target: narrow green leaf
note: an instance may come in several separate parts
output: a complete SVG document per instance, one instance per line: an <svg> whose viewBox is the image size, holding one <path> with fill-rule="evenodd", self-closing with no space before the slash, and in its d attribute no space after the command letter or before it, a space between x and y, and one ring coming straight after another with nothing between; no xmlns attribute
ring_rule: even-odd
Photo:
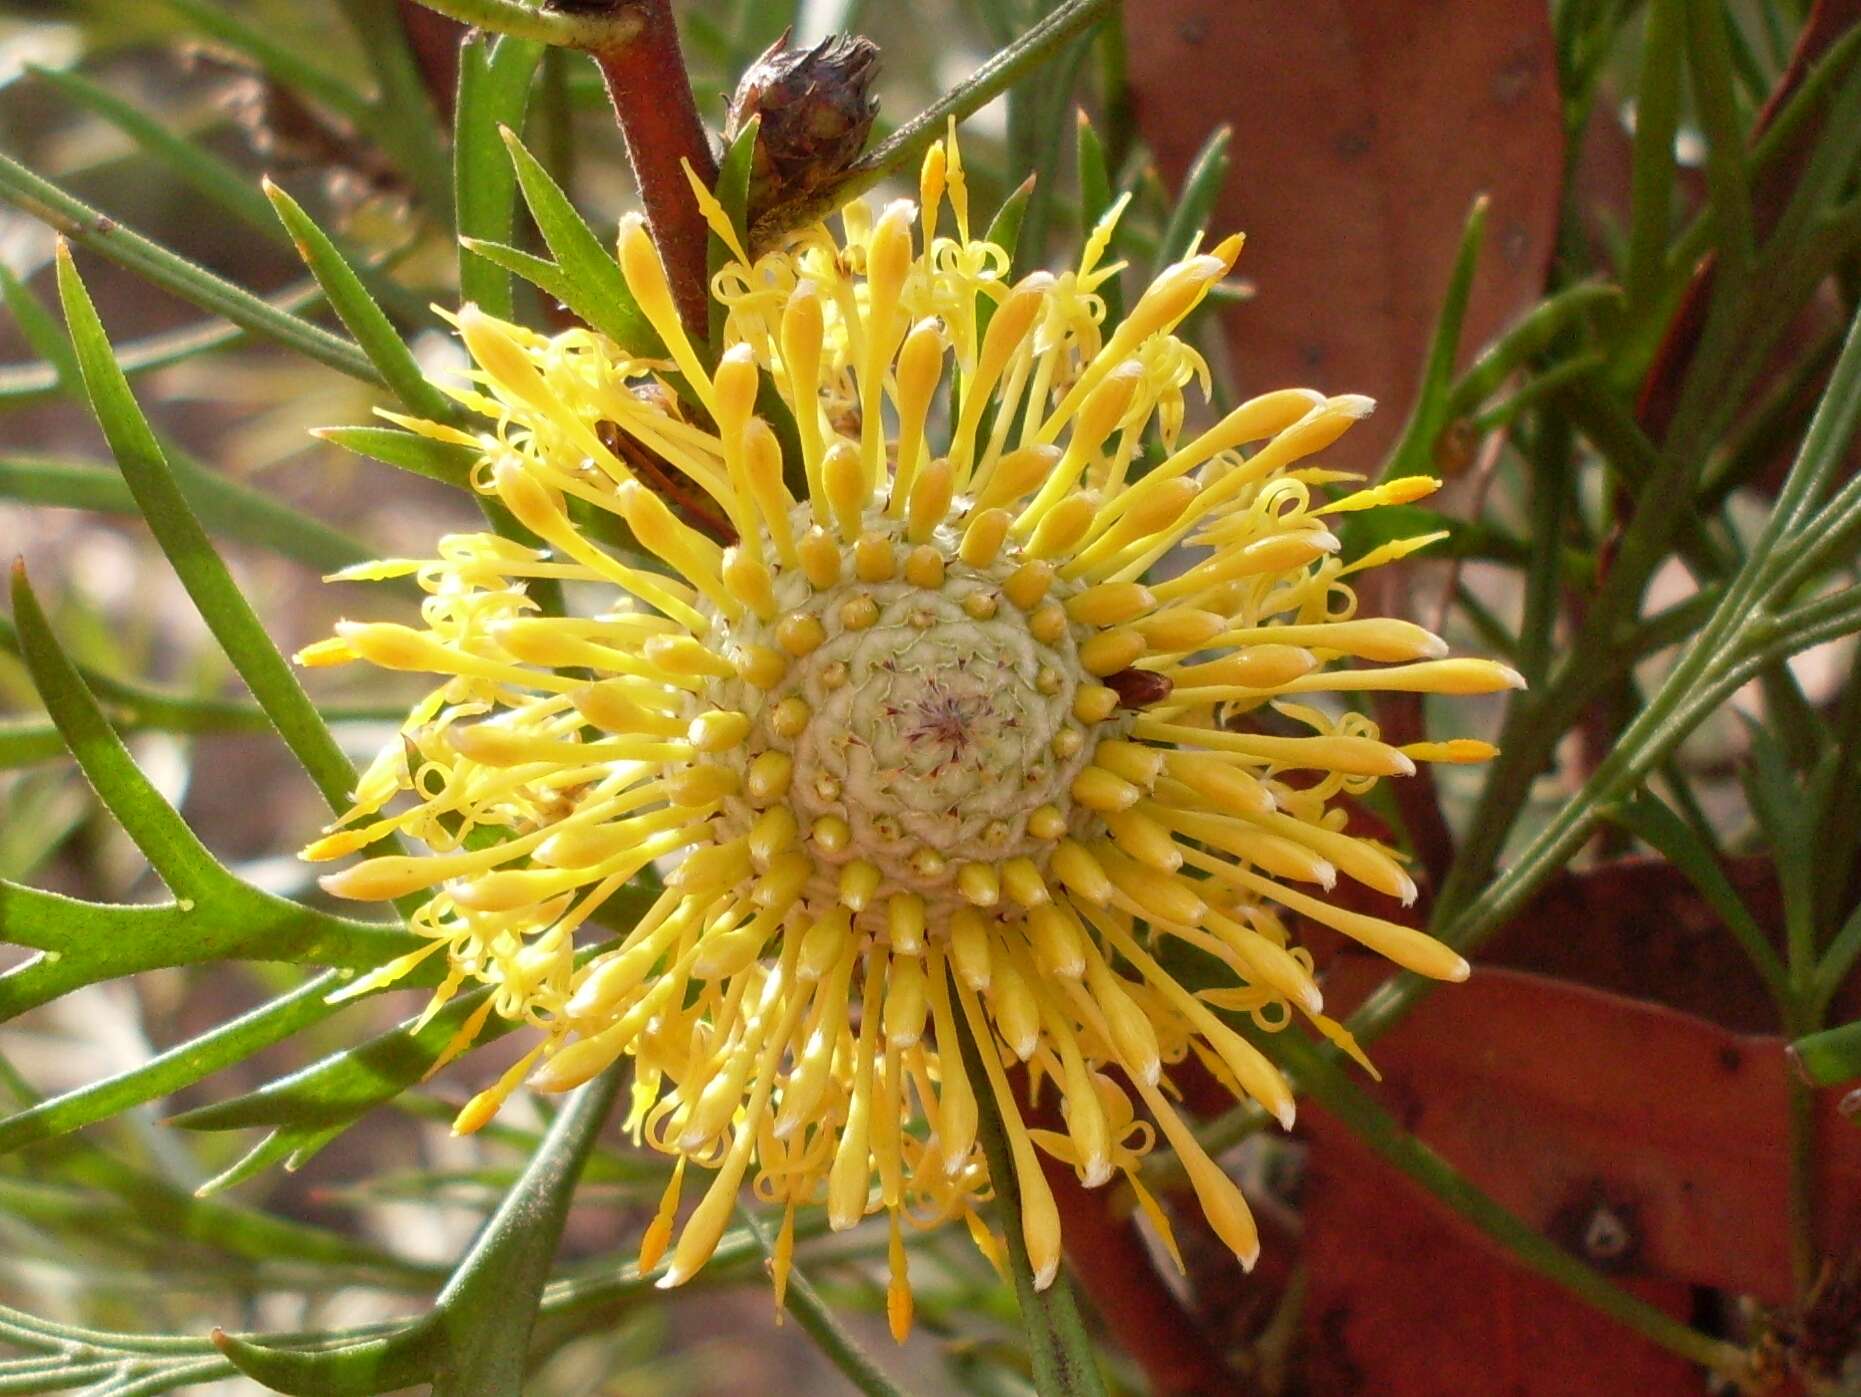
<svg viewBox="0 0 1861 1397"><path fill-rule="evenodd" d="M365 382L381 383L380 376L359 347L196 265L95 210L8 157L0 153L0 196L77 243L119 263L155 284L243 328L276 341L305 356Z"/></svg>
<svg viewBox="0 0 1861 1397"><path fill-rule="evenodd" d="M575 209L547 171L513 132L507 129L502 133L527 205L574 294L566 300L570 308L590 325L608 335L624 351L646 357L664 357L665 349L628 288L616 260Z"/></svg>
<svg viewBox="0 0 1861 1397"><path fill-rule="evenodd" d="M236 1097L192 1109L173 1117L171 1123L186 1129L215 1131L260 1126L304 1130L342 1129L368 1110L380 1105L423 1078L461 1025L487 998L490 990L482 988L459 995L415 1033L412 1018L351 1048L336 1052L301 1070ZM493 1014L476 1041L481 1045L506 1035L514 1026Z"/></svg>
<svg viewBox="0 0 1861 1397"><path fill-rule="evenodd" d="M345 449L406 471L462 489L470 489L469 474L478 454L464 446L439 441L397 428L370 426L351 426L316 429L312 435Z"/></svg>
<svg viewBox="0 0 1861 1397"><path fill-rule="evenodd" d="M1612 818L1638 836L1675 866L1707 901L1739 943L1780 1005L1786 1003L1790 994L1787 972L1763 929L1757 923L1726 876L1717 858L1683 819L1650 792L1643 790L1612 812Z"/></svg>
<svg viewBox="0 0 1861 1397"><path fill-rule="evenodd" d="M10 770L63 757L67 750L55 724L30 720L0 720L0 770Z"/></svg>
<svg viewBox="0 0 1861 1397"><path fill-rule="evenodd" d="M127 681L80 664L76 671L114 720L118 722L182 733L221 732L267 732L272 729L262 710L248 701L176 693ZM403 707L339 706L323 710L329 722L397 722L405 716ZM0 650L19 655L20 637L10 621L0 614Z"/></svg>
<svg viewBox="0 0 1861 1397"><path fill-rule="evenodd" d="M1484 194L1474 199L1435 327L1414 405L1403 432L1383 464L1382 480L1424 474L1432 469L1434 445L1447 422L1446 407L1487 219L1488 199Z"/></svg>
<svg viewBox="0 0 1861 1397"><path fill-rule="evenodd" d="M331 971L312 977L297 988L163 1052L136 1067L34 1104L0 1121L0 1154L65 1134L134 1107L169 1096L302 1031L338 1012L327 1000L345 981L339 972Z"/></svg>
<svg viewBox="0 0 1861 1397"><path fill-rule="evenodd" d="M216 317L171 331L157 333L121 345L118 356L120 366L130 378L243 344L252 339L252 332ZM69 347L59 329L60 356L38 364L0 366L0 409L34 405L68 391L58 372L59 365L70 358ZM267 303L290 315L320 305L323 294L313 281L306 281L273 296ZM70 385L77 385L75 361L71 361ZM33 348L45 359L45 353L33 339Z"/></svg>
<svg viewBox="0 0 1861 1397"><path fill-rule="evenodd" d="M434 1318L448 1338L433 1388L434 1397L519 1397L523 1390L531 1335L574 1190L629 1068L618 1062L573 1093L546 1133L544 1140L435 1303Z"/></svg>
<svg viewBox="0 0 1861 1397"><path fill-rule="evenodd" d="M8 941L45 954L0 982L0 1019L10 1018L42 1001L48 986L77 986L151 970L232 958L369 969L424 944L400 928L342 918L242 885L218 868L200 882L199 896L153 905L96 904L0 880L0 924ZM409 974L408 984L433 983L438 963Z"/></svg>
<svg viewBox="0 0 1861 1397"><path fill-rule="evenodd" d="M225 567L181 493L115 359L90 298L65 246L61 244L57 263L61 298L91 405L146 521L208 626L273 724L333 809L345 809L356 774Z"/></svg>
<svg viewBox="0 0 1861 1397"><path fill-rule="evenodd" d="M181 898L203 895L227 876L189 827L142 773L59 645L29 583L23 562L14 564L11 586L14 615L24 661L54 723L100 800L150 862L151 869ZM10 915L3 922L10 940L17 933Z"/></svg>
<svg viewBox="0 0 1861 1397"><path fill-rule="evenodd" d="M1566 329L1620 301L1621 293L1616 287L1588 281L1559 291L1535 305L1483 350L1470 367L1449 390L1441 414L1446 424L1470 415L1514 373L1527 366Z"/></svg>
<svg viewBox="0 0 1861 1397"><path fill-rule="evenodd" d="M0 294L29 346L50 371L52 392L63 388L75 393L78 389L79 377L75 357L55 317L4 262L0 262Z"/></svg>
<svg viewBox="0 0 1861 1397"><path fill-rule="evenodd" d="M281 1127L266 1134L246 1153L219 1174L197 1186L196 1193L204 1197L226 1191L279 1165L292 1170L341 1132L341 1127L321 1129Z"/></svg>
<svg viewBox="0 0 1861 1397"><path fill-rule="evenodd" d="M328 300L389 389L415 414L444 421L458 415L458 407L427 380L411 351L332 240L286 191L266 178L262 191Z"/></svg>
<svg viewBox="0 0 1861 1397"><path fill-rule="evenodd" d="M568 307L574 292L567 276L555 262L499 242L469 237L461 237L461 248L481 261L490 263L501 270L521 277L561 306Z"/></svg>
<svg viewBox="0 0 1861 1397"><path fill-rule="evenodd" d="M219 1130L264 1126L283 1127L342 1128L364 1112L386 1102L424 1077L464 1021L483 1003L490 990L482 987L458 995L415 1033L415 1018L241 1096L189 1110L174 1120L188 1129ZM610 903L613 925L621 925L643 913L657 893L638 879ZM480 1044L491 1042L517 1026L492 1014L476 1041ZM613 943L604 942L577 950L578 965Z"/></svg>
<svg viewBox="0 0 1861 1397"><path fill-rule="evenodd" d="M52 459L0 458L0 497L34 505L105 512L135 512L134 499L119 472L112 468L88 463Z"/></svg>
<svg viewBox="0 0 1861 1397"><path fill-rule="evenodd" d="M1020 183L999 206L984 236L985 241L998 245L1012 257L1017 249L1028 205L1035 186L1035 179L1031 175ZM985 305L992 307L993 303L985 301Z"/></svg>
<svg viewBox="0 0 1861 1397"><path fill-rule="evenodd" d="M119 130L178 179L213 204L271 240L277 240L277 227L263 198L245 174L215 154L202 141L178 137L146 113L109 90L74 71L28 64L27 69L36 79L53 87L66 99L91 112Z"/></svg>
<svg viewBox="0 0 1861 1397"><path fill-rule="evenodd" d="M1766 836L1780 877L1787 912L1793 922L1810 904L1816 873L1816 834L1811 822L1813 811L1791 769L1789 757L1770 720L1762 724L1745 717L1750 759L1741 772L1751 812Z"/></svg>
<svg viewBox="0 0 1861 1397"><path fill-rule="evenodd" d="M1598 375L1607 367L1609 356L1602 349L1573 354L1542 373L1528 379L1510 394L1497 400L1471 418L1473 436L1478 440L1508 426L1529 409L1546 402Z"/></svg>
<svg viewBox="0 0 1861 1397"><path fill-rule="evenodd" d="M429 1315L393 1334L354 1345L310 1352L289 1350L216 1332L214 1342L243 1371L277 1391L323 1397L374 1393L431 1381L435 1396L520 1397L526 1372L530 1340L574 1188L617 1094L624 1069L616 1065L577 1091L557 1117L523 1173L453 1273Z"/></svg>
<svg viewBox="0 0 1861 1397"><path fill-rule="evenodd" d="M1845 1025L1811 1034L1796 1040L1789 1050L1793 1062L1813 1085L1826 1087L1840 1084L1861 1076L1861 1019Z"/></svg>
<svg viewBox="0 0 1861 1397"><path fill-rule="evenodd" d="M382 1336L334 1349L294 1350L240 1338L215 1329L212 1341L237 1369L274 1392L312 1397L362 1397L420 1386L432 1377L445 1341L437 1328L424 1319Z"/></svg>
<svg viewBox="0 0 1861 1397"><path fill-rule="evenodd" d="M509 244L513 236L517 173L499 135L503 127L521 131L543 45L535 41L473 33L462 46L453 140L453 188L461 246L459 269L461 299L505 320L516 318L510 283L499 263L481 254L473 244L480 239Z"/></svg>
<svg viewBox="0 0 1861 1397"><path fill-rule="evenodd" d="M1029 175L999 206L984 236L984 240L1002 248L1013 262L1027 211L1036 183L1034 176ZM978 343L986 330L995 310L995 302L985 296L979 296L976 310Z"/></svg>
<svg viewBox="0 0 1861 1397"><path fill-rule="evenodd" d="M1635 129L1632 164L1631 222L1624 284L1631 321L1650 314L1657 305L1665 275L1673 205L1682 59L1682 0L1650 0L1644 24L1639 79L1636 88Z"/></svg>
<svg viewBox="0 0 1861 1397"><path fill-rule="evenodd" d="M376 116L372 129L376 141L419 194L430 216L443 227L453 225L452 192L447 174L447 153L444 129L396 6L384 5L377 0L336 0L378 83L371 109Z"/></svg>
<svg viewBox="0 0 1861 1397"><path fill-rule="evenodd" d="M1725 13L1718 3L1691 3L1685 6L1687 18L1687 46L1694 103L1707 139L1706 174L1718 244L1730 281L1744 276L1755 261L1757 250L1751 203L1750 174L1746 159L1746 141L1739 124L1737 99L1734 90Z"/></svg>
<svg viewBox="0 0 1861 1397"><path fill-rule="evenodd" d="M331 571L374 557L374 551L308 515L216 473L201 469L189 472L183 488L207 529L248 546L262 547L322 571ZM119 470L90 463L41 459L0 458L0 496L45 506L115 513L140 513L133 494Z"/></svg>
<svg viewBox="0 0 1861 1397"><path fill-rule="evenodd" d="M751 118L725 153L712 191L729 218L740 244L747 248L749 244L748 205L755 146L760 133L761 119L759 115ZM714 297L709 297L708 341L712 363L722 353L726 307ZM712 280L735 256L726 242L713 231L707 239L707 269Z"/></svg>
<svg viewBox="0 0 1861 1397"><path fill-rule="evenodd" d="M1097 132L1083 107L1075 111L1075 139L1076 173L1079 190L1079 220L1081 228L1089 230L1102 218L1113 202L1111 179L1103 147Z"/></svg>
<svg viewBox="0 0 1861 1397"><path fill-rule="evenodd" d="M1857 959L1861 957L1861 905L1857 905L1842 924L1825 950L1815 973L1811 1009L1818 1020L1825 1016L1829 1002L1846 981Z"/></svg>
<svg viewBox="0 0 1861 1397"><path fill-rule="evenodd" d="M1224 124L1211 133L1194 158L1185 176L1181 193L1160 238L1152 277L1183 257L1197 234L1204 232L1227 174L1229 163L1228 149L1232 138L1232 129Z"/></svg>

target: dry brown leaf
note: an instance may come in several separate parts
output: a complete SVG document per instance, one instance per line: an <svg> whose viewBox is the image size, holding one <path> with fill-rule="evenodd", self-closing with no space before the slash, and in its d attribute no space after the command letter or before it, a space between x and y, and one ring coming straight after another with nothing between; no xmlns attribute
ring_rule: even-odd
<svg viewBox="0 0 1861 1397"><path fill-rule="evenodd" d="M1367 392L1381 409L1332 453L1345 465L1371 465L1394 438L1408 412L1469 207L1482 191L1492 198L1487 240L1462 341L1472 354L1539 295L1553 243L1563 143L1551 32L1543 0L1491 0L1478 6L1414 0L1156 0L1129 12L1130 76L1139 125L1173 183L1216 123L1233 124L1232 168L1214 223L1249 235L1238 271L1257 284L1257 297L1228 311L1227 327L1244 391L1306 382L1326 392Z"/></svg>

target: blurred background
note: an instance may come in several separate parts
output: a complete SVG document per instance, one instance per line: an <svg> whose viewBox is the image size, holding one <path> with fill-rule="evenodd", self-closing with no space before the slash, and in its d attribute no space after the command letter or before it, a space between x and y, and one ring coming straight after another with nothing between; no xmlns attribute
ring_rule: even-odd
<svg viewBox="0 0 1861 1397"><path fill-rule="evenodd" d="M1075 112L1088 112L1114 186L1134 195L1115 250L1137 280L1199 227L1248 233L1237 276L1195 328L1224 402L1287 383L1375 396L1380 408L1326 463L1438 473L1448 487L1409 519L1451 535L1364 598L1545 678L1581 631L1651 441L1660 446L1701 252L1686 236L1721 205L1712 134L1753 150L1772 114L1833 53L1823 92L1850 88L1861 6L1796 0L1484 0L1150 0L1126 7L1118 40L1080 41L962 127L974 205L985 213L1036 170L1018 264L1069 261L1082 234ZM1852 908L1853 832L1812 818L1784 851L1750 773L1786 808L1854 784L1855 644L1837 638L1738 692L1663 763L1655 784L1704 854L1705 875L1626 824L1607 825L1480 949L1473 983L1435 996L1373 1050L1392 1117L1533 1228L1679 1322L1769 1355L1785 1388L1856 1391L1858 1139L1835 1099L1786 1087L1783 1019L1729 923L1781 940L1801 862L1825 856L1812 894L1832 927ZM425 367L457 364L460 351L425 307L458 299L445 140L461 32L447 19L394 0L9 0L0 7L0 149L102 212L230 281L327 319L257 180L269 173L357 254ZM512 1181L544 1120L520 1093L499 1132L461 1142L444 1122L515 1055L497 1043L365 1118L289 1172L269 1168L200 1203L193 1190L241 1161L250 1133L166 1128L175 1112L239 1094L401 1021L416 997L373 999L154 1104L0 1157L0 1303L71 1324L142 1333L341 1329L417 1311ZM1697 1364L1570 1297L1391 1169L1363 1125L1315 1108L1289 1140L1249 1134L1227 1154L1263 1220L1264 1260L1248 1278L1177 1209L1189 1273L1144 1283L1155 1312L1120 1316L1119 1285L1155 1259L1119 1216L1066 1226L1115 1387L1130 1391L1667 1394L1713 1390ZM117 685L136 760L240 879L288 897L315 893L294 853L328 817L314 789L262 724L141 521L34 316L55 315L51 229L12 199L0 209L0 543L24 560L72 659ZM234 574L285 654L323 635L347 607L407 620L412 594L324 585L320 575L362 557L426 554L435 535L478 519L464 494L321 443L311 429L370 421L378 393L232 328L103 256L79 254L105 325ZM845 1381L793 1322L778 1326L756 1256L684 1291L569 1308L539 1334L536 1393L840 1391ZM1850 215L1813 267L1751 297L1753 362L1724 379L1725 418L1698 447L1710 534L1733 558L1764 522L1855 308L1861 247ZM786 30L796 45L852 30L880 45L879 135L932 101L1039 18L1039 0L928 0L906 7L831 0L698 0L675 5L705 124L718 130L739 75ZM294 968L233 961L90 984L0 1026L0 1098L12 1109L124 1071L299 984ZM807 1272L851 1332L914 1392L1027 1391L1012 1294L954 1234L916 1243L917 1333L901 1351L885 1336L882 1230L804 1243ZM1524 845L1592 776L1671 665L1679 632L1646 650L1541 740L1542 763L1440 770L1426 808L1369 807L1361 818L1406 843L1436 891L1470 842L1493 860ZM105 903L152 900L160 887L62 752L21 663L0 651L0 877ZM579 54L549 52L531 98L527 139L598 230L634 202L598 72ZM576 1198L563 1253L570 1277L612 1275L633 1253L666 1174L611 1131ZM1834 104L1792 127L1796 155L1747 170L1749 212L1775 229L1803 169L1834 164L1831 204L1851 210L1861 134ZM1730 85L1673 84L1665 169L1636 137L1644 84L1678 56L1701 5L1720 16ZM372 756L418 686L344 669L310 676L352 754ZM1814 1265L1791 1253L1789 1112L1818 1113ZM1677 544L1652 570L1636 616L1655 617L1712 591L1714 576ZM1500 736L1502 708L1455 700L1451 729L1418 706L1377 713L1387 732ZM1569 291L1632 282L1646 238L1663 251L1656 285L1573 306ZM1340 955L1326 992L1348 1007L1383 971ZM28 953L0 944L0 1000ZM1861 1013L1851 986L1825 1012L1833 1024ZM402 117L348 99L387 89ZM216 1377L175 1390L252 1390Z"/></svg>

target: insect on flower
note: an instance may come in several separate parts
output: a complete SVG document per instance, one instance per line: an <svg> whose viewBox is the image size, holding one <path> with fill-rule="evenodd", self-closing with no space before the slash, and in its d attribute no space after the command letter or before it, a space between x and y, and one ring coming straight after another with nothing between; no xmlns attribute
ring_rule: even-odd
<svg viewBox="0 0 1861 1397"><path fill-rule="evenodd" d="M1520 684L1504 665L1455 657L1418 625L1356 616L1350 576L1430 541L1390 543L1347 565L1329 523L1340 514L1423 496L1435 482L1399 479L1327 502L1317 489L1349 478L1310 461L1371 409L1364 397L1269 391L1188 435L1184 394L1208 369L1175 331L1235 261L1238 237L1170 265L1115 327L1104 326L1105 254L1121 204L1090 235L1077 269L1008 281L1008 252L973 235L955 135L924 162L919 201L845 208L841 239L818 224L754 260L740 246L711 287L726 308L723 353L713 372L685 333L642 220L621 224L619 266L668 355L649 363L586 329L545 336L464 308L456 324L478 367L456 398L493 424L482 433L405 423L481 453L473 480L548 544L538 552L487 533L447 537L434 559L374 565L351 576L414 572L426 592L423 628L353 621L299 658L312 665L354 660L444 676L361 780L354 809L306 855L334 859L400 830L434 852L368 859L322 880L332 894L375 901L425 893L414 927L430 944L345 991L379 989L431 954L450 963L434 1008L470 981L494 990L446 1053L465 1048L493 1012L541 1031L526 1057L460 1112L458 1130L479 1128L519 1084L560 1092L633 1058L632 1130L678 1163L641 1260L684 1282L714 1250L745 1179L784 1210L775 1281L784 1284L797 1207L823 1202L835 1229L882 1209L891 1219L894 1332L910 1325L902 1228L962 1219L986 1251L998 1246L976 1212L993 1187L1018 1189L1028 1250L1043 1286L1060 1262L1059 1220L1036 1151L1066 1160L1089 1187L1123 1176L1168 1244L1169 1223L1134 1171L1159 1136L1177 1151L1212 1226L1245 1264L1258 1252L1248 1206L1171 1104L1170 1070L1191 1057L1290 1126L1294 1099L1277 1069L1219 1013L1280 1025L1295 1011L1350 1050L1284 917L1310 918L1426 976L1464 978L1465 961L1422 933L1327 900L1340 875L1404 902L1416 888L1391 850L1346 832L1335 800L1428 762L1483 760L1479 741L1386 745L1364 716L1311 705L1306 696L1372 689L1476 694ZM615 429L676 471L727 523L728 545L680 518L628 465ZM575 941L619 892L662 868L664 889L615 946L577 964ZM755 406L766 381L792 418L807 490L791 497L776 428ZM1009 1077L1013 1063L1061 1102L1064 1132L1029 1129ZM976 1134L982 1093L1001 1112L1016 1176L991 1180ZM592 614L545 615L528 589L540 578L578 584ZM576 520L586 510L623 522L650 559L611 552ZM1163 964L1184 947L1208 960L1219 984L1192 992ZM714 1174L671 1245L687 1163ZM963 1035L980 1045L981 1078L964 1068Z"/></svg>

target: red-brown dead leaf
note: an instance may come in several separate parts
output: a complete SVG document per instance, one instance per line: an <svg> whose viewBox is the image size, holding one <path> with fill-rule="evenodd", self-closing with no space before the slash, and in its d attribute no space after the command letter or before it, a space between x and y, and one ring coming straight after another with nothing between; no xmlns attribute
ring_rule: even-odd
<svg viewBox="0 0 1861 1397"><path fill-rule="evenodd" d="M1389 1173L1366 1151L1348 1141L1334 1149L1328 1136L1308 1175L1306 1258L1313 1276L1306 1303L1302 1378L1311 1397L1436 1397L1445 1393L1538 1397L1697 1397L1705 1388L1692 1366L1627 1332L1538 1277L1510 1265L1448 1223L1433 1206L1392 1203ZM1687 1288L1676 1283L1636 1281L1630 1288L1679 1318L1687 1313Z"/></svg>
<svg viewBox="0 0 1861 1397"><path fill-rule="evenodd" d="M1441 991L1374 1048L1385 1082L1372 1090L1419 1138L1520 1217L1684 1318L1689 1287L1708 1286L1782 1305L1791 1298L1786 1216L1786 1066L1781 1038L1736 1033L1663 1007L1531 975L1481 968L1470 983ZM1304 1117L1314 1145L1305 1202L1313 1283L1307 1334L1332 1372L1365 1374L1376 1392L1698 1392L1698 1376L1511 1265L1479 1235L1383 1165L1343 1127L1315 1107ZM1851 1246L1861 1231L1861 1135L1835 1114L1836 1092L1818 1101L1824 1246ZM1346 1009L1386 973L1366 956L1341 957L1326 985L1328 1001ZM1439 1365L1490 1363L1485 1379L1456 1382Z"/></svg>
<svg viewBox="0 0 1861 1397"><path fill-rule="evenodd" d="M1621 1235L1590 1256L1620 1273L1704 1285L1782 1305L1791 1297L1787 1231L1787 1067L1781 1037L1738 1033L1661 1006L1513 971L1477 969L1472 980L1434 995L1372 1051L1386 1082L1372 1089L1410 1130L1527 1223L1582 1251L1603 1208L1621 1225ZM1818 1103L1822 1244L1850 1247L1861 1234L1861 1135L1835 1112L1840 1092L1823 1092ZM1318 1184L1312 1203L1331 1187L1365 1187L1380 1197L1388 1214L1435 1206L1376 1162L1320 1111L1311 1111ZM1348 1007L1386 975L1367 956L1343 956L1324 986L1333 1013ZM1350 1165L1322 1162L1338 1150Z"/></svg>
<svg viewBox="0 0 1861 1397"><path fill-rule="evenodd" d="M1232 170L1214 219L1216 229L1248 232L1240 270L1258 286L1256 298L1230 311L1227 326L1244 391L1307 383L1328 392L1364 392L1380 400L1380 412L1334 448L1333 457L1358 469L1374 463L1398 432L1409 409L1469 206L1482 191L1492 198L1487 241L1462 338L1472 354L1539 295L1553 243L1563 142L1549 14L1542 0L1492 0L1472 7L1440 0L1156 0L1129 13L1130 75L1138 121L1169 180L1176 181L1215 124L1233 125Z"/></svg>

